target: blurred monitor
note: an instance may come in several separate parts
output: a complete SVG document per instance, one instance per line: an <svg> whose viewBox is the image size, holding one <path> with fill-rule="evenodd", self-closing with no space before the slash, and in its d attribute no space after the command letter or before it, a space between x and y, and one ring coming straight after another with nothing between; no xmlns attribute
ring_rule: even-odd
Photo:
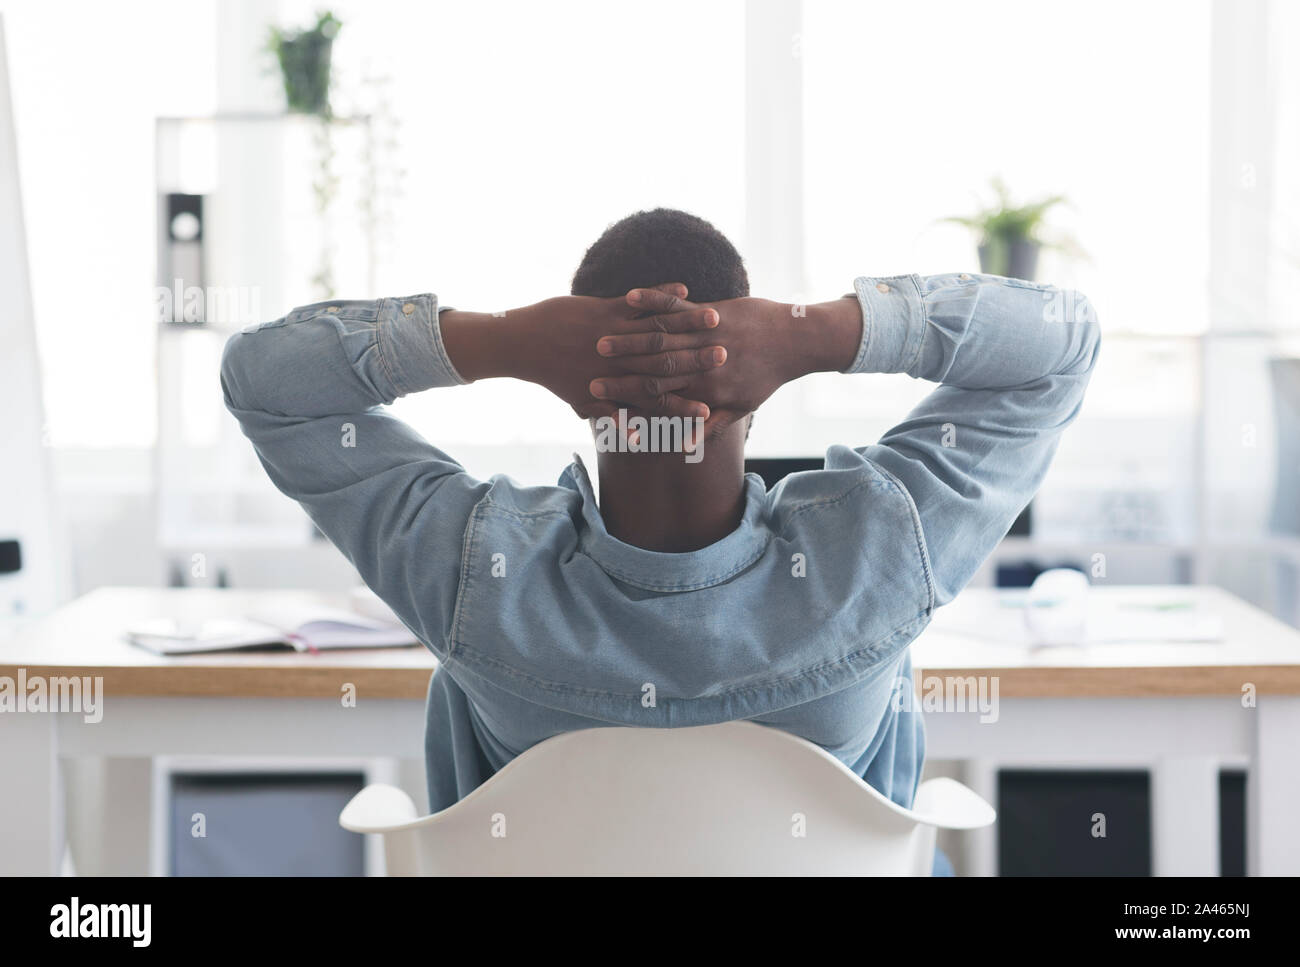
<svg viewBox="0 0 1300 967"><path fill-rule="evenodd" d="M757 473L763 480L765 485L769 491L782 479L791 473L824 469L824 461L823 457L765 457L763 458L746 458L744 465L746 473Z"/></svg>
<svg viewBox="0 0 1300 967"><path fill-rule="evenodd" d="M1293 535L1300 534L1300 441L1296 432L1300 427L1300 359L1274 358L1269 363L1274 402L1277 445L1276 480L1271 517L1271 529L1276 533Z"/></svg>

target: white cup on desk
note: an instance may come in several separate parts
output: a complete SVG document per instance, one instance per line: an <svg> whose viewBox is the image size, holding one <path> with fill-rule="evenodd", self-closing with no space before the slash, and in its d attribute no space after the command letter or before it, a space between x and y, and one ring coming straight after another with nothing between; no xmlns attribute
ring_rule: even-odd
<svg viewBox="0 0 1300 967"><path fill-rule="evenodd" d="M1085 574L1078 570L1069 568L1056 568L1045 571L1036 578L1029 590L1024 615L1027 628L1035 645L1048 646L1083 646L1086 641L1089 582Z"/></svg>

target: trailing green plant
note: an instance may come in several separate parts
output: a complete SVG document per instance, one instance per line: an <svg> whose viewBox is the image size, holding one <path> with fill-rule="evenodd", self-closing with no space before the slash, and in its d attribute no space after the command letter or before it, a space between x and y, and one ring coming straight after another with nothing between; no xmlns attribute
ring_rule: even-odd
<svg viewBox="0 0 1300 967"><path fill-rule="evenodd" d="M369 270L373 274L375 264L384 260L384 254L393 243L392 229L396 199L400 197L406 172L399 163L400 151L400 124L392 105L391 76L366 69L361 79L356 114L364 118L368 132L361 142L360 166L364 174L364 187L358 197L358 214L368 236L372 240Z"/></svg>
<svg viewBox="0 0 1300 967"><path fill-rule="evenodd" d="M317 155L317 171L312 184L316 212L321 224L319 239L320 250L317 270L310 281L321 299L335 298L335 281L333 269L335 249L330 228L329 212L339 192L340 181L334 169L335 152L332 124L332 119L323 117L316 123L313 139Z"/></svg>
<svg viewBox="0 0 1300 967"><path fill-rule="evenodd" d="M297 30L270 27L267 48L276 58L279 64L289 111L328 118L330 114L330 89L332 44L343 23L329 11L317 14L317 22L313 27Z"/></svg>
<svg viewBox="0 0 1300 967"><path fill-rule="evenodd" d="M335 152L332 127L334 117L331 101L333 43L343 23L330 11L318 12L315 25L302 29L288 29L271 25L268 30L267 50L275 57L279 67L289 113L305 115L316 120L317 127L313 134L317 168L312 184L316 212L321 221L319 262L311 282L321 299L334 297L333 249L329 223L329 210L338 193L339 181L334 169Z"/></svg>

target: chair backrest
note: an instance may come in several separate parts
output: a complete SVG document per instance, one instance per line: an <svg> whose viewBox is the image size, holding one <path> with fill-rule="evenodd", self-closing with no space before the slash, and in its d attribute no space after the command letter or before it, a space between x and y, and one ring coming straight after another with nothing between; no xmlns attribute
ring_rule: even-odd
<svg viewBox="0 0 1300 967"><path fill-rule="evenodd" d="M936 825L970 829L993 822L993 811L980 797L951 779L932 780L921 787L914 810L904 809L879 794L823 749L787 733L749 723L737 722L674 730L603 728L568 733L546 741L525 752L465 799L435 815L417 818L408 796L390 787L368 787L345 810L339 821L349 830L384 833L390 873L444 874L930 874Z"/></svg>

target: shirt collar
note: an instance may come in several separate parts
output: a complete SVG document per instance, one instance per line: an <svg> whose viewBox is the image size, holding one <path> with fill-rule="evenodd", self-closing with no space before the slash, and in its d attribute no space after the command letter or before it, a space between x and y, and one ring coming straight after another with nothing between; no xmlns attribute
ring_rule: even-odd
<svg viewBox="0 0 1300 967"><path fill-rule="evenodd" d="M580 548L611 577L643 589L661 591L689 591L720 584L752 565L762 554L771 536L764 517L767 490L757 474L746 474L745 509L740 525L723 539L699 550L680 553L669 553L646 550L626 543L609 534L600 514L594 489L582 459L575 452L573 461L560 476L559 485L576 491L581 495L584 524L580 536Z"/></svg>

